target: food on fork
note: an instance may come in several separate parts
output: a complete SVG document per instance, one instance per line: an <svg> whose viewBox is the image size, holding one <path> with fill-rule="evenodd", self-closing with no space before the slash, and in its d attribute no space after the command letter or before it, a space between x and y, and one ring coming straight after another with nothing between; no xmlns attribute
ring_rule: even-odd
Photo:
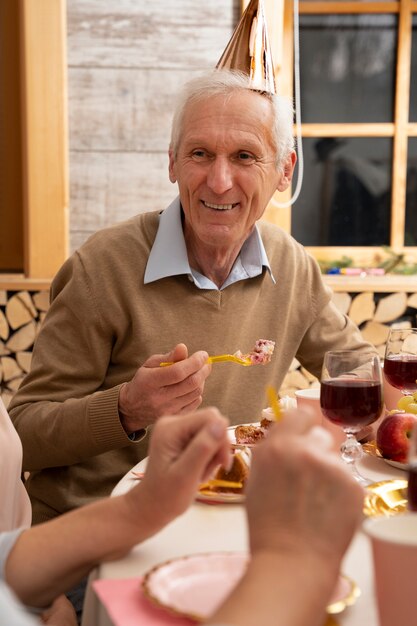
<svg viewBox="0 0 417 626"><path fill-rule="evenodd" d="M265 364L270 362L274 351L275 343L273 340L260 339L255 342L255 345L252 351L244 355L239 349L234 355L240 358L248 358L253 364Z"/></svg>
<svg viewBox="0 0 417 626"><path fill-rule="evenodd" d="M221 466L217 469L214 478L199 486L199 492L231 493L241 493L244 489L249 473L251 453L249 449L245 448L234 451L232 467L228 470Z"/></svg>

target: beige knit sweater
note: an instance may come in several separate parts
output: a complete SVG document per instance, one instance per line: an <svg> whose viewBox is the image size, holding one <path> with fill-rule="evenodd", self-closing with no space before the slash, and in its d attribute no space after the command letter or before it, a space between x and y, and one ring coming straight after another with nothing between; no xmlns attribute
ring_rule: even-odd
<svg viewBox="0 0 417 626"><path fill-rule="evenodd" d="M120 384L131 379L136 369L152 354L168 352L177 342L184 342L191 353L202 348L212 354L251 350L258 338L274 340L276 344L272 363L245 369L229 363L216 364L205 386L204 405L217 405L235 424L257 420L266 404L265 386L271 384L278 390L294 356L312 373L319 376L324 352L329 349L364 346L359 331L330 303L331 293L324 285L317 264L298 243L278 228L264 222L259 225L276 284L265 270L261 276L235 283L223 290L200 290L185 276L166 278L147 285L142 284L145 268L158 225L158 212L141 215L93 235L63 266L52 283L52 303L34 348L31 370L12 402L10 413L22 441L24 453L23 468L31 472L27 487L32 501L34 521L38 522L107 494L128 469L146 455L147 437L138 442L130 442L120 423L117 408Z"/></svg>

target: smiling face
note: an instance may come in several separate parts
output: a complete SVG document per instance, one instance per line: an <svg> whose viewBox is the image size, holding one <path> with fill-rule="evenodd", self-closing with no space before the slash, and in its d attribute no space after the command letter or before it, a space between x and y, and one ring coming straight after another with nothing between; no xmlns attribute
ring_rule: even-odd
<svg viewBox="0 0 417 626"><path fill-rule="evenodd" d="M195 252L213 249L218 253L237 255L242 245L252 231L255 223L262 215L269 200L276 190L284 191L291 179L294 157L290 156L283 173L276 169L276 153L271 132L273 117L271 101L256 92L244 89L227 96L217 95L187 105L177 154L170 153L169 173L171 182L177 182L185 217L184 232L188 250L192 248Z"/></svg>

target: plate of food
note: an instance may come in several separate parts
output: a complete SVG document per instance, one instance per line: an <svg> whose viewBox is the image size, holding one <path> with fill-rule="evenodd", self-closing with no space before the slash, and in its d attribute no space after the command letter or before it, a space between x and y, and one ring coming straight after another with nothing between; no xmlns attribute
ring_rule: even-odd
<svg viewBox="0 0 417 626"><path fill-rule="evenodd" d="M173 614L191 618L197 621L204 621L219 607L239 581L246 569L248 562L248 555L244 553L232 552L220 552L186 556L163 563L150 570L143 578L142 587L145 594L153 603ZM331 597L326 611L331 614L341 613L347 606L354 604L360 592L355 582L345 576L340 576Z"/></svg>
<svg viewBox="0 0 417 626"><path fill-rule="evenodd" d="M196 498L199 502L214 503L239 503L243 502L245 498L244 493L245 486L249 473L251 456L251 452L249 448L243 446L241 447L234 447L233 454L233 462L231 468L227 470L220 466L216 471L213 477L206 482L200 485Z"/></svg>
<svg viewBox="0 0 417 626"><path fill-rule="evenodd" d="M230 442L236 446L243 446L252 447L263 440L268 430L277 420L275 412L272 407L268 407L262 410L261 419L257 422L244 423L228 427L228 434ZM296 400L288 396L279 399L279 410L284 412L296 407Z"/></svg>
<svg viewBox="0 0 417 626"><path fill-rule="evenodd" d="M362 444L362 448L365 453L371 456L381 459L386 463L391 466L404 471L407 471L408 467L408 464L397 461L390 459L384 457L379 449L375 440L373 440Z"/></svg>
<svg viewBox="0 0 417 626"><path fill-rule="evenodd" d="M409 470L408 469L408 464L404 463L403 463L382 457L385 463L392 466L392 467L405 471Z"/></svg>
<svg viewBox="0 0 417 626"><path fill-rule="evenodd" d="M200 484L196 497L197 501L215 504L220 503L241 503L245 500L244 490L249 471L251 456L251 452L247 446L237 446L233 445L233 462L231 467L227 472L223 467L219 466L215 471L212 477L204 483ZM142 480L145 475L145 471L140 471L134 468L130 472L128 479L129 485L113 491L113 495L120 495L131 489L135 481Z"/></svg>

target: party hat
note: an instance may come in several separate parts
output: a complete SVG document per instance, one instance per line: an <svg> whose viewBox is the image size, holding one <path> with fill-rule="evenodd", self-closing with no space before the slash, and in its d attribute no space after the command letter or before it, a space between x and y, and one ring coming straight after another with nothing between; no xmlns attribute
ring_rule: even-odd
<svg viewBox="0 0 417 626"><path fill-rule="evenodd" d="M220 69L233 69L242 71L249 76L249 85L251 89L264 92L276 93L276 88L273 67L272 57L269 44L263 4L263 0L251 0L240 20L216 67Z"/></svg>

